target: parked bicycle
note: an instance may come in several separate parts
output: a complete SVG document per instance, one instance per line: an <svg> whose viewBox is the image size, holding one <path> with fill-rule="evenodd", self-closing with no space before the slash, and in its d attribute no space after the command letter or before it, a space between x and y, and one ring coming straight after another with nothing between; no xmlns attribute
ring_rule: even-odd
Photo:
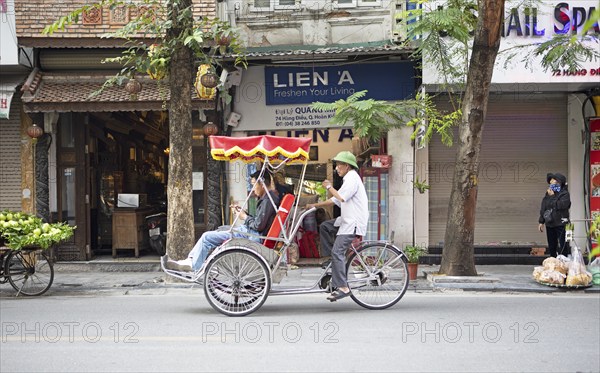
<svg viewBox="0 0 600 373"><path fill-rule="evenodd" d="M43 294L51 287L54 276L53 264L45 250L34 248L26 248L19 250L13 250L2 246L0 241L0 283L3 284L7 282L17 291L17 296L21 294L28 296L35 296Z"/></svg>

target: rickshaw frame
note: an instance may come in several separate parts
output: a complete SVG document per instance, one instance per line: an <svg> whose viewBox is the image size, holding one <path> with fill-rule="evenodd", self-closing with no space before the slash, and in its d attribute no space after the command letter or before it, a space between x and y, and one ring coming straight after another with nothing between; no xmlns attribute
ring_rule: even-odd
<svg viewBox="0 0 600 373"><path fill-rule="evenodd" d="M292 139L273 136L256 136L241 138L210 136L211 153L215 159L240 160L247 162L262 160L262 168L256 184L261 183L266 188L262 175L270 169L277 170L290 162L301 162L303 166L292 209L284 220L278 213L272 224L280 224L281 229L278 237L253 235L236 229L239 214L234 220L231 226L222 228L233 234L237 232L260 239L263 244L268 240L276 242L273 249L247 238L232 237L214 249L207 257L201 268L192 272L183 272L166 268L167 256L161 257L161 268L167 274L187 282L203 285L208 302L218 311L229 316L242 316L257 311L269 295L286 295L324 293L331 292L331 264L325 268L311 287L271 287L272 283L279 283L289 268L285 259L304 218L316 210L314 206L298 214L298 207L308 161L308 149L311 139ZM351 290L351 297L355 302L368 309L384 309L392 306L400 300L408 287L407 256L389 240L360 240L349 247L346 257L347 280ZM374 292L363 288L376 288L375 299L389 293L389 300L381 301L366 300L357 294L368 291ZM253 140L244 146L236 146L236 141L243 142L247 139ZM247 265L253 269L246 274L248 279L241 275ZM242 208L247 206L252 193L248 193ZM278 210L271 196L267 193L270 203ZM393 280L399 287L389 287ZM238 303L240 298L245 299L240 307ZM217 147L229 144L223 149ZM228 281L222 280L226 276Z"/></svg>

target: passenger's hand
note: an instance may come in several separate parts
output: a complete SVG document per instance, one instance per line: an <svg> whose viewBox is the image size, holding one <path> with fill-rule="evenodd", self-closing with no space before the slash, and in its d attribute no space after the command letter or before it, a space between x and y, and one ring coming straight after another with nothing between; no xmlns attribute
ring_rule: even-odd
<svg viewBox="0 0 600 373"><path fill-rule="evenodd" d="M326 179L326 181L325 179L322 183L322 185L324 188L328 188L327 187L332 185L330 181Z"/></svg>
<svg viewBox="0 0 600 373"><path fill-rule="evenodd" d="M542 232L543 232L543 228L544 224L539 224L538 227L539 231Z"/></svg>
<svg viewBox="0 0 600 373"><path fill-rule="evenodd" d="M547 194L551 196L554 195L554 191L552 189L548 188L547 193Z"/></svg>
<svg viewBox="0 0 600 373"><path fill-rule="evenodd" d="M247 215L244 210L240 206L236 204L233 204L229 206L232 210L233 211L239 215L240 219L245 220L247 216Z"/></svg>

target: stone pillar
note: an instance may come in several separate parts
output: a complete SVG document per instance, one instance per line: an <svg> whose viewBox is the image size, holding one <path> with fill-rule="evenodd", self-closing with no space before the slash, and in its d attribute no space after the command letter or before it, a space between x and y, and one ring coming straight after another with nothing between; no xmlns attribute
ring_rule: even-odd
<svg viewBox="0 0 600 373"><path fill-rule="evenodd" d="M35 146L35 199L36 215L48 222L50 221L49 198L48 168L49 164L48 159L48 151L53 137L50 134L44 133L38 140Z"/></svg>
<svg viewBox="0 0 600 373"><path fill-rule="evenodd" d="M206 229L207 231L214 230L222 224L222 212L223 206L221 192L222 188L227 187L221 184L221 175L223 174L222 163L213 159L208 153L207 155L207 186L206 190L207 194L207 204L208 216Z"/></svg>
<svg viewBox="0 0 600 373"><path fill-rule="evenodd" d="M389 232L394 232L394 243L398 246L402 248L406 245L413 244L414 238L414 202L413 197L414 191L412 182L414 177L414 153L410 138L412 133L412 128L405 127L388 131L388 154L393 155L393 161L389 176Z"/></svg>

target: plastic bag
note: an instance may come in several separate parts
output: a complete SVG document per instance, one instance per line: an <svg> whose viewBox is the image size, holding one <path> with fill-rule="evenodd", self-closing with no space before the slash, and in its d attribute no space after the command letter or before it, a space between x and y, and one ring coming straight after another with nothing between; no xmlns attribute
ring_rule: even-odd
<svg viewBox="0 0 600 373"><path fill-rule="evenodd" d="M594 285L600 285L600 257L598 257L592 261L588 266L589 271L592 275L592 280Z"/></svg>
<svg viewBox="0 0 600 373"><path fill-rule="evenodd" d="M552 271L557 271L561 273L566 275L568 271L568 264L564 261L557 258L551 257L545 259L542 263L543 267L547 270Z"/></svg>
<svg viewBox="0 0 600 373"><path fill-rule="evenodd" d="M534 280L539 281L539 277L541 276L541 273L546 269L542 266L536 266L533 271L532 276Z"/></svg>
<svg viewBox="0 0 600 373"><path fill-rule="evenodd" d="M553 270L545 270L541 272L539 277L539 281L544 283L561 285L564 284L565 278L566 277L563 273Z"/></svg>
<svg viewBox="0 0 600 373"><path fill-rule="evenodd" d="M579 248L576 245L572 250L572 260L569 265L569 268L566 280L566 286L577 286L581 285L585 286L590 284L592 280L592 276L591 273L587 272L583 257Z"/></svg>
<svg viewBox="0 0 600 373"><path fill-rule="evenodd" d="M296 243L292 243L288 246L287 255L287 263L288 263L292 265L298 264L297 263L299 259L299 249L297 244Z"/></svg>

